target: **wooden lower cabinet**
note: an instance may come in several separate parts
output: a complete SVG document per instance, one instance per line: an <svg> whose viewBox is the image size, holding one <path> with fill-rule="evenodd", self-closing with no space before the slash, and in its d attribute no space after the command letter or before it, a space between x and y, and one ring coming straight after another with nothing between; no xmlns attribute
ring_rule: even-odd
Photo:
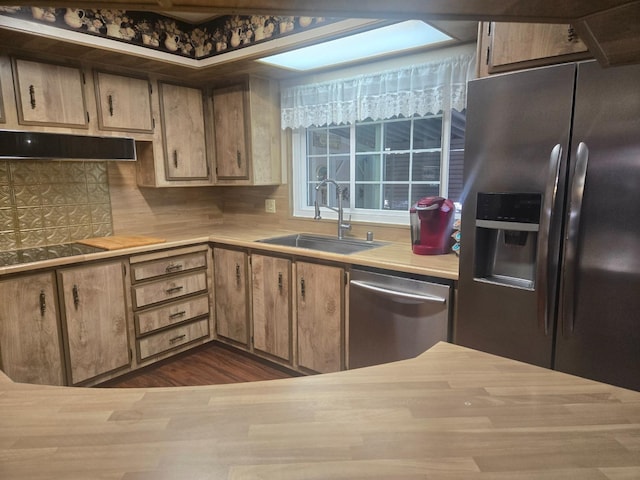
<svg viewBox="0 0 640 480"><path fill-rule="evenodd" d="M212 254L207 244L188 247L178 248L138 255L131 257L132 301L134 312L134 326L137 357L138 363L146 365L203 343L211 338L212 328L211 323L209 286L211 281L209 259Z"/></svg>
<svg viewBox="0 0 640 480"><path fill-rule="evenodd" d="M127 313L125 295L124 264L121 260L112 262L58 270L58 281L62 303L63 325L68 356L69 384L77 384L127 366L131 365L131 353L128 340Z"/></svg>
<svg viewBox="0 0 640 480"><path fill-rule="evenodd" d="M248 270L248 254L243 251L216 247L213 254L214 258L214 277L216 304L216 327L217 335L246 347L249 345L249 304L247 274Z"/></svg>
<svg viewBox="0 0 640 480"><path fill-rule="evenodd" d="M338 371L344 368L344 310L345 300L344 269L336 266L329 266L297 261L296 266L297 290L296 294L297 316L297 355L299 367L321 373L326 373Z"/></svg>
<svg viewBox="0 0 640 480"><path fill-rule="evenodd" d="M291 294L291 260L284 258L255 254L251 254L251 271L253 343L254 349L290 363L292 359L292 317Z"/></svg>
<svg viewBox="0 0 640 480"><path fill-rule="evenodd" d="M208 318L202 318L199 320L184 324L168 330L164 330L141 338L138 342L139 356L140 360L144 360L148 358L208 336L209 334L209 325Z"/></svg>
<svg viewBox="0 0 640 480"><path fill-rule="evenodd" d="M206 271L200 271L178 276L174 276L151 283L135 286L133 290L135 306L140 308L192 294L207 291Z"/></svg>
<svg viewBox="0 0 640 480"><path fill-rule="evenodd" d="M0 281L0 300L2 304L0 311L0 367L13 381L25 383L55 385L65 385L62 355L54 271L37 274L32 274L6 280Z"/></svg>

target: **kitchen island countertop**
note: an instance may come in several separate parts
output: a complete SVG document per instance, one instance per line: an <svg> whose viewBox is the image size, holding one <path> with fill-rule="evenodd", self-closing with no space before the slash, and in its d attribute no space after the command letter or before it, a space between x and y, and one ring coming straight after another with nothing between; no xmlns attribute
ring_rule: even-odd
<svg viewBox="0 0 640 480"><path fill-rule="evenodd" d="M216 386L134 389L109 389L37 386L13 383L5 378L0 381L0 477L8 479L248 479L510 479L640 479L640 393L610 386L441 342L415 359L338 373L263 382Z"/></svg>

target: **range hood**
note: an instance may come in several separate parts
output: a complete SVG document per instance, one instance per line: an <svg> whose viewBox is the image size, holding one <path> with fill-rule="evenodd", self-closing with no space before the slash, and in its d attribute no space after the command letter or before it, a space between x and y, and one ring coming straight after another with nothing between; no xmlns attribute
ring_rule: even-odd
<svg viewBox="0 0 640 480"><path fill-rule="evenodd" d="M117 137L105 137L22 131L16 131L0 130L0 159L30 159L53 160L99 160L136 161L135 141L131 138Z"/></svg>

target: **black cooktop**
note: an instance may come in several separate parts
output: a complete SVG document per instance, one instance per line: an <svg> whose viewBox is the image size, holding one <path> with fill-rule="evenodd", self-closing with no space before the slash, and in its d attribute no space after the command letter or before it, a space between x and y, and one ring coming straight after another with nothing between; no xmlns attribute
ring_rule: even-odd
<svg viewBox="0 0 640 480"><path fill-rule="evenodd" d="M69 243L65 244L61 244L15 250L7 251L0 251L0 266L7 266L65 257L100 252L105 250L103 249L78 243Z"/></svg>

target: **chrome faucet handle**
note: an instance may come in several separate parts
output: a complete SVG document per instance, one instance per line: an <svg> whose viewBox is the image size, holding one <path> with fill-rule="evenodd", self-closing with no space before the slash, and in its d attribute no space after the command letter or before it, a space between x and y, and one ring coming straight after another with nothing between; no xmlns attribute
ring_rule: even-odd
<svg viewBox="0 0 640 480"><path fill-rule="evenodd" d="M319 203L318 204L317 198L314 203L315 209L314 220L320 220L321 218Z"/></svg>
<svg viewBox="0 0 640 480"><path fill-rule="evenodd" d="M353 215L349 214L349 218L346 223L343 224L343 228L349 230L349 232L352 228L351 222L352 216Z"/></svg>

